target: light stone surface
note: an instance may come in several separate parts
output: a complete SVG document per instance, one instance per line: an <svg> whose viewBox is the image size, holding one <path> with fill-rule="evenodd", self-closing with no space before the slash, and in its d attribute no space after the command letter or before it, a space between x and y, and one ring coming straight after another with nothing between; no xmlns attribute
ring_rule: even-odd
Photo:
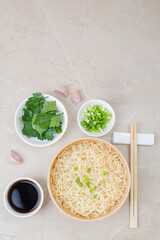
<svg viewBox="0 0 160 240"><path fill-rule="evenodd" d="M1 121L0 128L1 133L0 144L1 159L0 164L0 240L98 240L160 240L160 234L160 110L160 0L154 0L36 0L0 0L0 117ZM155 133L155 145L151 147L138 146L138 216L139 226L137 230L130 230L129 225L129 199L116 214L105 220L89 223L80 222L70 218L61 213L52 202L48 194L46 182L48 168L53 157L59 149L71 141L85 136L78 127L76 120L78 110L82 103L93 98L104 99L114 108L116 115L116 122L113 131L129 132L130 124L133 120L137 122L138 133ZM16 134L13 120L15 111L20 102L36 91L51 94L64 103L69 116L69 123L67 131L60 141L49 147L37 149L26 144ZM10 215L5 208L2 199L3 192L7 184L12 180L21 176L26 176L34 178L42 185L45 195L45 200L42 209L33 217L26 219L20 219ZM67 85L71 93L73 89L79 89L83 101L79 104L72 102L71 97L65 98L57 93L53 92L54 88L61 85ZM9 156L10 147L24 159L23 165L10 164ZM119 149L129 162L129 145L118 145ZM101 138L111 142L112 132Z"/></svg>

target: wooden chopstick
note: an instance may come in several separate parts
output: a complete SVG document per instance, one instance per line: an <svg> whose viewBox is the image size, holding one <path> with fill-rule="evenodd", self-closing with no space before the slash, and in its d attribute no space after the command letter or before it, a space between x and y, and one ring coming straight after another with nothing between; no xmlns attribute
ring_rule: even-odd
<svg viewBox="0 0 160 240"><path fill-rule="evenodd" d="M136 126L136 122L134 122L134 227L137 228L137 133Z"/></svg>
<svg viewBox="0 0 160 240"><path fill-rule="evenodd" d="M130 151L130 160L131 178L131 182L130 199L130 228L137 228L137 139L136 128L136 124L135 122L133 127L133 121L131 124L131 134Z"/></svg>
<svg viewBox="0 0 160 240"><path fill-rule="evenodd" d="M130 142L130 165L131 177L131 181L130 196L130 228L134 227L133 226L134 209L133 205L134 203L134 195L133 191L134 187L133 185L134 181L133 171L134 167L133 152L134 151L133 148L133 121L131 124Z"/></svg>

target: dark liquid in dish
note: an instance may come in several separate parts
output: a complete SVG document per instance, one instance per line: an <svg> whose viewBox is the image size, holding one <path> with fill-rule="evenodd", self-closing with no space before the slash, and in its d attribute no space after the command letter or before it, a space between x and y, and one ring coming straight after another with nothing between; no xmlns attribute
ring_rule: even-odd
<svg viewBox="0 0 160 240"><path fill-rule="evenodd" d="M20 180L12 185L9 190L8 193L8 201L12 208L16 211L20 213L27 213L31 212L36 209L39 204L41 196L40 193L40 191L37 185L31 181L27 180Z"/></svg>

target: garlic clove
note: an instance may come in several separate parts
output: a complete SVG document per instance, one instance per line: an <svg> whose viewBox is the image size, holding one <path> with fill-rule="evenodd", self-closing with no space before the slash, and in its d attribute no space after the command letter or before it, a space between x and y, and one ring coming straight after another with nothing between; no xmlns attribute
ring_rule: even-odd
<svg viewBox="0 0 160 240"><path fill-rule="evenodd" d="M57 87L54 91L56 91L62 94L66 97L68 96L68 91L67 87L63 86L59 86L61 87Z"/></svg>
<svg viewBox="0 0 160 240"><path fill-rule="evenodd" d="M22 164L23 160L16 154L12 151L10 151L10 160L13 162L18 164Z"/></svg>
<svg viewBox="0 0 160 240"><path fill-rule="evenodd" d="M72 100L78 103L81 101L79 93L77 90L74 90L72 94Z"/></svg>

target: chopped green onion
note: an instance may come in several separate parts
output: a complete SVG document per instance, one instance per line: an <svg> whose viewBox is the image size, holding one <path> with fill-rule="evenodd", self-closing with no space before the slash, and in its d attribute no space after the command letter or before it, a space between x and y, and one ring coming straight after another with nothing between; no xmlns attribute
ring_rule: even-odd
<svg viewBox="0 0 160 240"><path fill-rule="evenodd" d="M80 186L78 187L82 187L84 185L82 184L84 183L80 182L80 178L77 178L75 182Z"/></svg>
<svg viewBox="0 0 160 240"><path fill-rule="evenodd" d="M78 185L80 186L78 187L82 187L83 185L84 184L80 182Z"/></svg>
<svg viewBox="0 0 160 240"><path fill-rule="evenodd" d="M90 188L90 192L96 191L97 187L96 185L94 188Z"/></svg>
<svg viewBox="0 0 160 240"><path fill-rule="evenodd" d="M91 172L91 168L88 168L87 171L87 173L90 173Z"/></svg>
<svg viewBox="0 0 160 240"><path fill-rule="evenodd" d="M88 181L88 177L87 179L86 175L83 175L83 178Z"/></svg>
<svg viewBox="0 0 160 240"><path fill-rule="evenodd" d="M88 181L87 180L86 185L89 187L90 186L90 182Z"/></svg>
<svg viewBox="0 0 160 240"><path fill-rule="evenodd" d="M99 104L96 104L90 107L86 107L84 111L83 112L83 118L81 122L81 124L86 130L90 132L94 132L99 133L104 131L104 130L107 126L111 120L112 116L112 115L107 108L104 108L103 105Z"/></svg>
<svg viewBox="0 0 160 240"><path fill-rule="evenodd" d="M87 186L89 187L90 185L90 183L88 179L84 174L83 177L85 180Z"/></svg>
<svg viewBox="0 0 160 240"><path fill-rule="evenodd" d="M97 197L97 195L94 195L93 198L96 199Z"/></svg>
<svg viewBox="0 0 160 240"><path fill-rule="evenodd" d="M74 170L77 171L78 169L78 167L74 167Z"/></svg>
<svg viewBox="0 0 160 240"><path fill-rule="evenodd" d="M104 172L103 175L105 176L107 173L108 172Z"/></svg>
<svg viewBox="0 0 160 240"><path fill-rule="evenodd" d="M75 182L78 184L80 183L80 178L77 178Z"/></svg>
<svg viewBox="0 0 160 240"><path fill-rule="evenodd" d="M102 179L101 184L104 184L105 182L105 180L103 180Z"/></svg>

